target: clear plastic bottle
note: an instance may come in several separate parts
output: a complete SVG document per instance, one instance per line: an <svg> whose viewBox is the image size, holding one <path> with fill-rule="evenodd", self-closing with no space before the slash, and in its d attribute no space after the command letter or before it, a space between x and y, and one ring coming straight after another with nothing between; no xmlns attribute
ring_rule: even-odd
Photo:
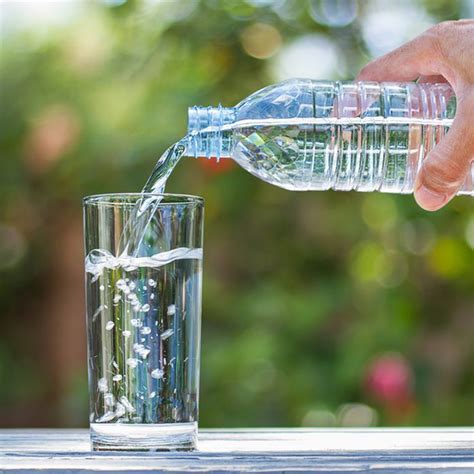
<svg viewBox="0 0 474 474"><path fill-rule="evenodd" d="M193 107L189 109L189 133L186 153L190 156L232 158L247 171L267 182L289 190L349 190L412 193L416 174L423 160L449 129L456 111L456 100L452 89L446 84L389 83L355 82L350 83L293 79L259 90L233 108L213 107ZM474 164L459 194L474 194Z"/></svg>

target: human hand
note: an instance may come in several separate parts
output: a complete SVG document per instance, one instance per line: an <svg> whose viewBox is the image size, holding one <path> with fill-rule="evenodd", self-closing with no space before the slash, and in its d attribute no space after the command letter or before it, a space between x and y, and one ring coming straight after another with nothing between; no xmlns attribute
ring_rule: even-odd
<svg viewBox="0 0 474 474"><path fill-rule="evenodd" d="M425 159L415 182L415 198L418 204L426 210L433 211L443 207L456 193L462 185L471 169L474 158L474 20L460 20L440 23L406 44L366 65L359 74L358 80L387 81L410 81L418 78L425 82L448 82L456 93L457 107L456 116L449 131Z"/></svg>

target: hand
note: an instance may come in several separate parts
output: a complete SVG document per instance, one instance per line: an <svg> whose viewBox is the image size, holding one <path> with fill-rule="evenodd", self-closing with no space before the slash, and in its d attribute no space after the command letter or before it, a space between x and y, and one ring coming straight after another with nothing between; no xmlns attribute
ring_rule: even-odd
<svg viewBox="0 0 474 474"><path fill-rule="evenodd" d="M474 20L462 20L441 23L431 28L418 37L395 50L375 60L364 67L358 76L358 80L389 81L410 81L418 78L422 81L435 82L449 82L455 92L457 101L457 110L455 118L449 131L425 159L415 182L415 199L422 208L433 211L443 207L459 190L471 169L471 165L474 158Z"/></svg>

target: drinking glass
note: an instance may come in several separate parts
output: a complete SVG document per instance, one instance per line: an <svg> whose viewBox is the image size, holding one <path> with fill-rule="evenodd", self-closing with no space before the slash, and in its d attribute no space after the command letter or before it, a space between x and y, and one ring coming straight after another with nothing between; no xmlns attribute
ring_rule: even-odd
<svg viewBox="0 0 474 474"><path fill-rule="evenodd" d="M201 303L203 218L203 201L200 197L166 194L110 194L86 197L84 201L85 261L86 283L91 442L93 450L190 450L195 448L197 435Z"/></svg>

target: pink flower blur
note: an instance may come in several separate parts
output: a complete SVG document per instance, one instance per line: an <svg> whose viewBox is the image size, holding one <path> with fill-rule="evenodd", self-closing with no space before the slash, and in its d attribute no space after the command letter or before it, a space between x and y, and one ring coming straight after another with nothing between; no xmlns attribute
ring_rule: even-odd
<svg viewBox="0 0 474 474"><path fill-rule="evenodd" d="M400 354L392 353L388 353L377 357L369 366L366 376L365 383L366 389L372 397L388 408L395 409L405 407L412 399L413 374L411 368L406 360Z"/></svg>

